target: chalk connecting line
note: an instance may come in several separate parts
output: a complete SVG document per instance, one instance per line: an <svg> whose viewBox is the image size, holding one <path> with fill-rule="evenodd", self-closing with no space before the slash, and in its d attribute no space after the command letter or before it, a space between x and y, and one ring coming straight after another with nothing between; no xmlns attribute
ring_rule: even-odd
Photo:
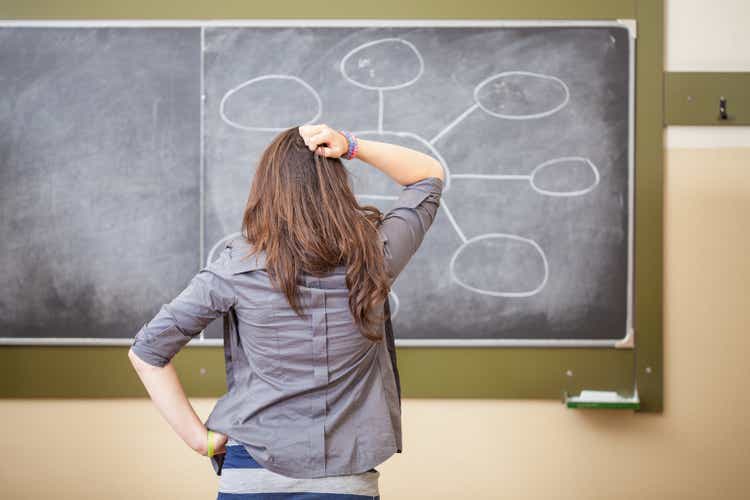
<svg viewBox="0 0 750 500"><path fill-rule="evenodd" d="M359 45L345 55L340 62L340 71L346 81L362 89L378 91L378 117L376 129L353 131L356 136L392 136L414 140L424 146L441 164L445 173L444 193L449 190L452 180L527 181L538 194L549 196L579 196L589 193L598 185L600 178L598 169L587 157L573 156L553 158L538 165L527 175L491 174L451 174L448 164L434 145L478 109L493 117L510 120L527 120L543 118L557 112L568 104L570 97L568 86L561 80L553 76L525 71L508 71L491 75L475 86L473 94L475 102L429 140L411 132L387 130L383 128L385 91L398 90L414 84L424 73L424 61L418 49L409 41L399 38L382 38ZM533 239L507 233L487 233L468 238L460 227L444 197L440 205L461 242L450 259L449 272L451 280L468 291L483 295L502 297L528 297L539 293L547 283L549 272L549 264L544 250ZM475 286L460 277L455 265L461 254L472 246L489 240L503 240L526 245L531 248L543 270L543 277L533 289L518 291L496 290ZM540 81L558 88L562 94L562 99L555 106L540 112L524 114L513 114L493 109L490 102L484 102L480 95L484 87L489 87L491 91L512 93L519 90L507 81L520 78ZM376 77L380 76L372 58L368 56L366 50L375 46L394 51L408 50L416 62L414 75L407 79L387 85L375 84ZM283 74L266 74L244 82L228 91L221 100L219 108L221 119L230 126L249 131L279 132L289 127L262 127L243 124L229 118L225 111L227 103L237 92L246 87L265 80L286 80L294 82L311 95L316 105L315 115L305 123L315 123L322 114L322 101L316 90L305 81L295 76ZM582 189L570 191L556 191L542 188L536 181L537 174L561 163L579 162L592 170L594 180L590 185ZM207 258L207 263L213 262L215 253L229 240L238 237L241 233L237 232L223 238L212 247ZM381 200L397 200L397 196L377 194L357 194L358 198ZM390 295L394 304L392 318L398 314L400 300L392 290ZM356 71L350 75L350 60L356 59ZM401 52L399 60L405 60Z"/></svg>

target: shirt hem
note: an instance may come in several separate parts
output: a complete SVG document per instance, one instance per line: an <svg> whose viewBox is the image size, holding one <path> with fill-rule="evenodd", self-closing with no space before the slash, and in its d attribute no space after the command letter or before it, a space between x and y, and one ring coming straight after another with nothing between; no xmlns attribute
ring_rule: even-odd
<svg viewBox="0 0 750 500"><path fill-rule="evenodd" d="M396 453L396 447L384 448L374 452L374 459L370 462L366 462L362 465L349 471L329 471L325 474L321 475L312 475L301 473L293 469L286 468L264 459L251 455L258 464L272 472L292 478L309 479L315 478L364 473L379 465Z"/></svg>

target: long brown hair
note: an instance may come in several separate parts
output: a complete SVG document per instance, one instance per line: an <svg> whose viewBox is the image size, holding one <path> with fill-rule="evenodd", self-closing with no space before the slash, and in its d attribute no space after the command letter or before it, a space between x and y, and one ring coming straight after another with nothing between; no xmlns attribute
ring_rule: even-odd
<svg viewBox="0 0 750 500"><path fill-rule="evenodd" d="M362 334L373 342L383 340L377 325L384 320L382 310L389 291L382 246L377 231L383 215L377 207L359 205L351 189L348 172L339 158L329 158L313 153L305 144L296 126L278 134L263 152L258 162L242 221L242 234L252 245L251 255L261 251L266 251L266 269L274 285L284 293L290 305L298 316L303 314L298 294L297 280L302 271L320 277L339 265L346 265L346 283L349 289L349 309Z"/></svg>

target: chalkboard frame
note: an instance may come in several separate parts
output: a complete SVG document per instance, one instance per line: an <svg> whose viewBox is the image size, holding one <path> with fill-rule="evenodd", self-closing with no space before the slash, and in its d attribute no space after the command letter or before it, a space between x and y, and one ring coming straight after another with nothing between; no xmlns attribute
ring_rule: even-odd
<svg viewBox="0 0 750 500"><path fill-rule="evenodd" d="M626 396L632 393L635 378L643 412L661 412L663 402L662 342L663 298L662 257L663 203L663 60L664 0L570 0L562 2L531 2L466 0L460 4L443 0L409 2L385 0L376 4L350 5L334 13L342 18L525 19L637 19L638 27L636 75L636 110L642 111L636 121L636 192L634 278L635 329L639 338L636 349L562 348L452 348L399 348L399 362L405 398L524 398L563 399L564 392L575 394L587 388L616 390ZM0 393L4 397L32 398L45 397L142 397L147 395L131 368L123 346L7 346L0 347ZM85 19L137 19L159 23L175 14L172 6L155 2L135 2L103 6L92 0L75 0L64 5L51 2L43 6L20 3L5 5L0 13L6 19L28 20ZM221 4L189 3L182 5L185 18L199 19L286 18L322 18L319 6L293 0L284 4ZM215 347L209 357L203 349L186 349L173 360L187 393L194 397L214 397L224 391L223 351Z"/></svg>

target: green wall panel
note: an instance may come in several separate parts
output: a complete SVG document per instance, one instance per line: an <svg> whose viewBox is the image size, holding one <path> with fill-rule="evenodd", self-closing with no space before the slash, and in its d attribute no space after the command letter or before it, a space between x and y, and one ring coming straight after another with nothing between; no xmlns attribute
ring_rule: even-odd
<svg viewBox="0 0 750 500"><path fill-rule="evenodd" d="M665 112L667 125L710 125L725 126L750 125L750 72L668 72L665 76ZM721 119L719 109L720 97L725 97L726 103L727 119Z"/></svg>
<svg viewBox="0 0 750 500"><path fill-rule="evenodd" d="M660 411L662 406L662 250L663 0L493 1L422 1L406 2L389 0L356 4L335 2L287 2L282 4L247 2L183 2L178 4L138 1L114 4L91 1L48 2L32 1L0 4L0 17L7 19L263 19L288 18L335 19L638 19L636 70L636 188L634 303L637 349L587 348L525 348L503 347L472 348L398 347L398 356L404 398L531 398L562 399L564 391L575 395L583 389L614 390L625 396L632 394L634 377L638 380L642 411ZM0 394L6 397L141 397L147 395L129 362L126 346L0 346ZM219 397L225 390L223 353L221 347L191 347L182 350L173 360L187 393L193 397Z"/></svg>
<svg viewBox="0 0 750 500"><path fill-rule="evenodd" d="M0 17L7 19L238 19L331 19L354 18L381 19L601 19L635 18L634 0L527 0L522 2L506 0L466 0L458 2L448 0L418 1L388 0L354 2L326 1L315 2L292 0L285 2L222 1L214 3L193 1L169 2L134 0L127 2L103 2L95 0L43 1L22 1L0 3Z"/></svg>
<svg viewBox="0 0 750 500"><path fill-rule="evenodd" d="M637 0L637 13L639 25L637 42L639 46L636 73L636 162L635 287L636 376L642 411L662 411L662 377L663 279L663 117L663 1Z"/></svg>

